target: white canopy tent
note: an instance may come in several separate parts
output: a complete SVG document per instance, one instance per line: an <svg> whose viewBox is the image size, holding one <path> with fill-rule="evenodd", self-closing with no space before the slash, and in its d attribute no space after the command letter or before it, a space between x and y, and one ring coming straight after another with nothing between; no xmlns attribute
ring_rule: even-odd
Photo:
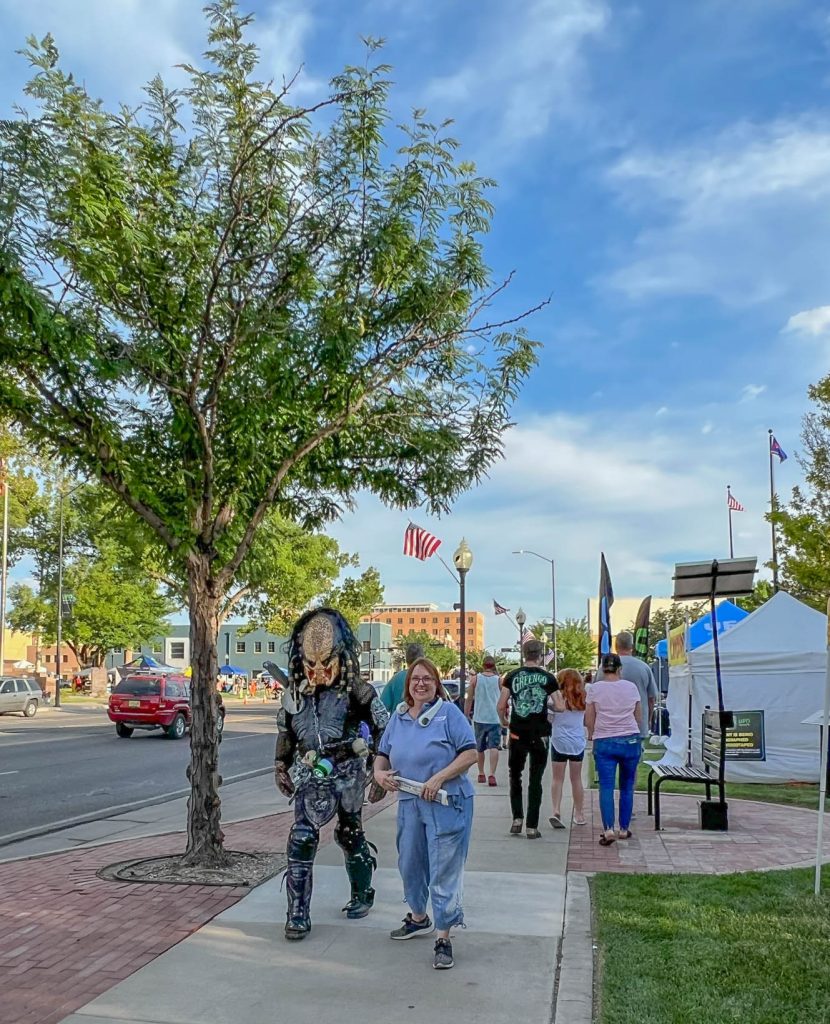
<svg viewBox="0 0 830 1024"><path fill-rule="evenodd" d="M819 778L819 745L816 729L803 724L803 719L822 705L826 668L827 617L782 591L720 637L720 657L725 709L736 712L763 711L765 754L764 760L726 760L726 780L780 782L794 781L817 782ZM690 652L687 664L671 667L667 705L673 734L668 738L663 763L685 764L690 720L692 764L701 765L701 720L704 707L718 707L713 645L711 641Z"/></svg>

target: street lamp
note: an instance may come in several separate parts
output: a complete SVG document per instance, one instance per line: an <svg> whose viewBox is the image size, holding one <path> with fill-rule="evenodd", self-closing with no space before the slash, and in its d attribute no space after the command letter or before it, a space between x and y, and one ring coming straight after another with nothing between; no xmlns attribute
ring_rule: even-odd
<svg viewBox="0 0 830 1024"><path fill-rule="evenodd" d="M515 618L519 633L519 655L520 665L522 662L522 639L524 631L524 626L527 620L526 614L521 607L517 611Z"/></svg>
<svg viewBox="0 0 830 1024"><path fill-rule="evenodd" d="M554 672L558 670L557 630L556 617L555 571L555 564L554 560L531 550L523 549L516 551L512 553L520 555L526 554L534 556L549 563L551 568L551 579L552 621L552 640Z"/></svg>
<svg viewBox="0 0 830 1024"><path fill-rule="evenodd" d="M453 556L453 562L459 574L459 583L460 591L459 596L460 636L459 650L460 658L459 704L463 710L465 701L466 679L466 627L465 604L465 577L473 562L473 554L466 541L463 537Z"/></svg>

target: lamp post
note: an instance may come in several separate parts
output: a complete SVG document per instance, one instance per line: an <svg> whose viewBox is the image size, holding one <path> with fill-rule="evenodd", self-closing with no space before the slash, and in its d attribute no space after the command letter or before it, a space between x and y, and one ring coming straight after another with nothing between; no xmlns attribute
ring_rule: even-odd
<svg viewBox="0 0 830 1024"><path fill-rule="evenodd" d="M460 666L459 695L459 707L464 708L466 685L466 626L465 603L465 577L473 562L473 554L466 541L463 537L453 556L453 562L459 574L459 592L460 640L459 644Z"/></svg>
<svg viewBox="0 0 830 1024"><path fill-rule="evenodd" d="M522 640L525 624L527 620L526 614L521 607L517 611L515 618L518 627L519 637L518 645L519 653L519 662L522 663Z"/></svg>
<svg viewBox="0 0 830 1024"><path fill-rule="evenodd" d="M554 674L558 669L558 659L557 636L556 613L555 572L555 564L554 560L538 553L527 549L521 549L512 553L520 555L526 554L534 556L549 563L551 568L551 590L552 612L552 642L553 652Z"/></svg>

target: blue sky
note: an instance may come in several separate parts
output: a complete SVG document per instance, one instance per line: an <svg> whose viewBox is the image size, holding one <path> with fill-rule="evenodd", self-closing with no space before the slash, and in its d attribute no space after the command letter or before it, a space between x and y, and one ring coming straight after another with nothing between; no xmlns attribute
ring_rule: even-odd
<svg viewBox="0 0 830 1024"><path fill-rule="evenodd" d="M497 275L516 274L502 309L515 313L550 295L552 302L527 325L544 346L539 366L516 408L505 460L440 522L414 512L411 517L440 536L449 555L464 535L475 553L467 603L488 613L488 644L512 641L512 628L491 615L491 599L541 618L550 606L549 571L541 561L510 555L513 548L530 548L557 560L559 615L580 615L597 587L600 550L605 551L618 595L669 594L673 562L727 554L725 484L748 509L735 517L736 553L769 558L766 429L771 426L790 455L797 453L807 385L827 372L830 352L830 287L826 272L830 221L830 5L811 0L606 3L601 0L380 0L254 1L265 73L278 79L304 67L298 86L306 99L320 93L331 74L362 55L360 35L383 36L393 72L395 113L424 105L435 119L453 116L464 153L500 182L486 256ZM4 116L20 97L27 68L11 51L30 33L53 32L68 66L108 103L139 100L141 84L159 71L175 83L174 63L198 59L204 43L199 0L0 0L0 107ZM409 517L367 497L332 531L342 544L382 570L388 601L433 601L446 606L456 599L454 583L440 564L403 558L400 542ZM779 492L786 494L801 474L792 457L778 471Z"/></svg>

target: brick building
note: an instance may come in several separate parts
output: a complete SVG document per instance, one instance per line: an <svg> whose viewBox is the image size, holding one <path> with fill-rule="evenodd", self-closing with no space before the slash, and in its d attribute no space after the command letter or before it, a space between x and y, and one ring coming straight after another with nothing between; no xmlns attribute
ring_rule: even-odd
<svg viewBox="0 0 830 1024"><path fill-rule="evenodd" d="M390 625L393 638L414 631L426 631L439 642L458 649L460 641L460 612L443 610L435 604L383 604L375 606L370 616L363 617L362 622L381 622ZM465 613L466 648L485 649L484 629L484 615L480 612L468 609Z"/></svg>

